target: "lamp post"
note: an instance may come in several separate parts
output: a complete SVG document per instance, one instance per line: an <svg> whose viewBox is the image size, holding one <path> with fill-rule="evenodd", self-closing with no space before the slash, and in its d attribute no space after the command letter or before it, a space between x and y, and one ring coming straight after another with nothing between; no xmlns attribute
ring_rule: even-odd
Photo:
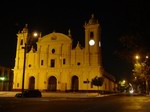
<svg viewBox="0 0 150 112"><path fill-rule="evenodd" d="M142 67L140 61L140 57L141 56L137 55L134 57L135 61L133 73L134 77L133 81L134 79L134 84L135 90L136 92L140 92L140 88L141 84L138 82L142 82L140 81L141 79L142 72L141 74L142 69L141 71Z"/></svg>
<svg viewBox="0 0 150 112"><path fill-rule="evenodd" d="M26 42L24 48L23 46L24 52L24 58L23 67L23 71L22 84L22 95L24 91L24 84L25 72L26 60L26 54L27 46Z"/></svg>
<svg viewBox="0 0 150 112"><path fill-rule="evenodd" d="M29 46L28 41L29 36L28 38L27 36L27 42L25 42L25 46L23 47L24 51L24 55L23 64L23 71L22 84L22 95L24 91L24 87L25 77L25 71L26 67L25 69L26 65L26 56L27 50L27 46ZM38 35L39 34L35 32L34 34L33 32L33 37L37 37Z"/></svg>
<svg viewBox="0 0 150 112"><path fill-rule="evenodd" d="M149 57L147 56L141 60L138 59L141 58L137 55L135 56L136 62L136 63L134 67L134 73L136 78L137 76L136 81L139 80L142 82L145 82L144 87L145 85L144 89L145 88L143 92L148 93L149 93L148 80L148 72L147 65L148 67L147 62L147 61ZM139 85L143 86L140 84L139 84Z"/></svg>
<svg viewBox="0 0 150 112"><path fill-rule="evenodd" d="M148 75L150 75L146 72L148 72L147 65L146 63L149 57L147 56L146 56L144 64L144 72L146 85L146 93L149 94L149 85L148 78L149 78Z"/></svg>

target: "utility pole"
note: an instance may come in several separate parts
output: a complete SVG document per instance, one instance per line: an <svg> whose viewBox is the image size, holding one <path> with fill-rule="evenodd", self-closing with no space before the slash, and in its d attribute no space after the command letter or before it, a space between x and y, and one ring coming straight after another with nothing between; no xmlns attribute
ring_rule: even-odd
<svg viewBox="0 0 150 112"><path fill-rule="evenodd" d="M24 91L24 85L25 73L26 60L26 53L27 47L26 42L24 48L23 46L24 51L24 55L23 66L23 71L22 84L22 95Z"/></svg>

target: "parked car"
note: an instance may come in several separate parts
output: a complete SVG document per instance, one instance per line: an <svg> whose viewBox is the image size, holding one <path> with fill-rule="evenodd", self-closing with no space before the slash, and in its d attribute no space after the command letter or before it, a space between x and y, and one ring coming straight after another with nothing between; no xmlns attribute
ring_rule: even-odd
<svg viewBox="0 0 150 112"><path fill-rule="evenodd" d="M26 97L24 98L28 97L26 98L37 97L42 97L42 96L41 92L37 89L33 89L35 90L24 90L23 93L18 93L14 96L17 97Z"/></svg>

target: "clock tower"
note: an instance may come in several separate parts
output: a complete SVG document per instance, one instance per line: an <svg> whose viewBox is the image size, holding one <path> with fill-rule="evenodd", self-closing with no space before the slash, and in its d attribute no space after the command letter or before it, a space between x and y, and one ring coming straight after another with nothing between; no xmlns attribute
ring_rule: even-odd
<svg viewBox="0 0 150 112"><path fill-rule="evenodd" d="M89 21L88 22L87 24L86 22L84 26L85 30L85 48L86 58L88 59L85 59L90 61L87 61L87 64L90 66L101 66L101 28L99 22L98 24L98 20L95 19L93 13Z"/></svg>

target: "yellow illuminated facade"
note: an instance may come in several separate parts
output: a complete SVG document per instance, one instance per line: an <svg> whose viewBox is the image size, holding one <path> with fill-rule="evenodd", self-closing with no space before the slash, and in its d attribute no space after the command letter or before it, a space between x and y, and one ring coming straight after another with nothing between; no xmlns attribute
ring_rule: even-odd
<svg viewBox="0 0 150 112"><path fill-rule="evenodd" d="M85 45L83 48L79 42L77 43L76 47L72 47L73 43L72 37L69 30L67 35L61 33L53 32L44 36L38 36L38 41L37 39L36 43L37 48L33 47L26 53L25 76L25 80L24 87L26 89L36 89L48 91L96 91L97 87L91 84L91 80L96 76L104 77L104 83L99 89L109 91L113 91L116 86L114 77L109 75L105 75L102 65L101 52L101 27L98 21L92 15L88 22L84 24L85 36ZM24 57L24 50L23 48L27 42L29 35L28 27L26 25L22 31L17 33L17 43L15 63L14 71L13 90L21 90L22 86L23 69Z"/></svg>

